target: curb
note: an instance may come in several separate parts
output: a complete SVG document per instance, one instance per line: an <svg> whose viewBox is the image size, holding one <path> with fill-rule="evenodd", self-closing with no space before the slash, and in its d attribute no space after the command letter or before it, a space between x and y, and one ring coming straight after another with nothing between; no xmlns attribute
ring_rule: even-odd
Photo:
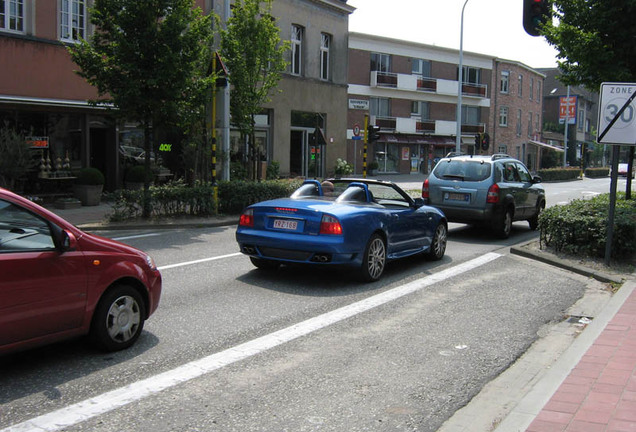
<svg viewBox="0 0 636 432"><path fill-rule="evenodd" d="M165 220L141 222L117 223L119 222L103 222L79 224L75 225L80 229L84 231L111 230L127 230L150 229L167 229L190 228L199 228L214 227L229 226L238 224L238 216L233 216L209 220L205 219L191 220Z"/></svg>
<svg viewBox="0 0 636 432"><path fill-rule="evenodd" d="M532 240L517 246L510 247L510 253L516 255L532 259L558 267L584 276L591 277L601 282L610 283L622 284L625 279L616 276L590 269L589 268L571 263L553 256L547 256L522 248L526 245L534 242L537 240Z"/></svg>

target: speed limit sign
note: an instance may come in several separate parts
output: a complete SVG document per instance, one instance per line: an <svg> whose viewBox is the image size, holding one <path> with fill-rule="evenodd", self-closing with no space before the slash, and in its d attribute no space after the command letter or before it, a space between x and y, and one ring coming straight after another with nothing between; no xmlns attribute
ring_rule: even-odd
<svg viewBox="0 0 636 432"><path fill-rule="evenodd" d="M636 83L602 83L599 105L599 123L597 142L603 144L636 145L636 105L633 100L636 96Z"/></svg>

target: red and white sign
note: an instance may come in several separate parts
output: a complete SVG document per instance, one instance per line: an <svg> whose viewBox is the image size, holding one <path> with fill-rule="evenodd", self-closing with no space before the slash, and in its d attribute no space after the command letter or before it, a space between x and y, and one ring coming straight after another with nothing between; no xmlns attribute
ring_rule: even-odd
<svg viewBox="0 0 636 432"><path fill-rule="evenodd" d="M571 96L569 97L560 97L559 112L559 122L564 124L566 117L568 120L568 124L576 124L577 97L578 96Z"/></svg>

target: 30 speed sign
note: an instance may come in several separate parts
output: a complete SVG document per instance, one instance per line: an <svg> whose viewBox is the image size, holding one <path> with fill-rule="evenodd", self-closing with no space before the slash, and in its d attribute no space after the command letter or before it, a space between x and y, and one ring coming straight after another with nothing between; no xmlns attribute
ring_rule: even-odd
<svg viewBox="0 0 636 432"><path fill-rule="evenodd" d="M602 83L601 88L599 111L599 133L597 137L597 142L603 144L636 145L636 104L633 103L636 96L636 83Z"/></svg>

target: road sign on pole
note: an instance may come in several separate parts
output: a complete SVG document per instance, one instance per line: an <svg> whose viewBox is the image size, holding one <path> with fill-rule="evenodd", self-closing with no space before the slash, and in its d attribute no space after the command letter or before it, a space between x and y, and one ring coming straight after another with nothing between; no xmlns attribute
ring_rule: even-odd
<svg viewBox="0 0 636 432"><path fill-rule="evenodd" d="M602 144L627 145L636 146L636 104L633 103L636 96L636 83L602 83L601 88L599 106L599 134L597 137L597 143Z"/></svg>

